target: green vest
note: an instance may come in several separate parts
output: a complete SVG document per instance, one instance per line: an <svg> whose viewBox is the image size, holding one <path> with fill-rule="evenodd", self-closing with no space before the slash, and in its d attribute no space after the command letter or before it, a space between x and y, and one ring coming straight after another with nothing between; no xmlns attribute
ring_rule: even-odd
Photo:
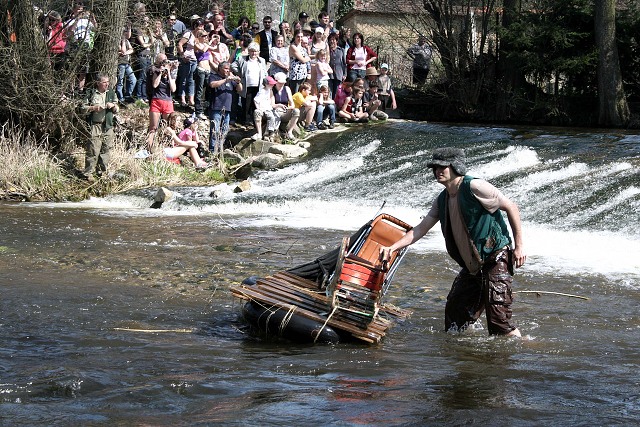
<svg viewBox="0 0 640 427"><path fill-rule="evenodd" d="M458 191L458 200L463 220L467 228L469 237L483 262L493 252L511 243L510 236L505 222L499 208L492 214L485 209L472 193L470 184L473 177L465 175ZM463 267L466 267L455 243L448 218L448 192L444 189L438 197L439 218L443 234L445 238L447 250L451 257Z"/></svg>
<svg viewBox="0 0 640 427"><path fill-rule="evenodd" d="M87 113L87 120L91 125L96 124L103 123L103 130L106 131L113 127L113 118L114 114L112 110L107 110L101 113L95 112L91 112ZM106 92L106 96L105 103L117 103L117 97L115 91L112 89L108 89ZM87 97L83 106L85 110L90 106L94 95L97 92L96 89L90 89L88 92Z"/></svg>

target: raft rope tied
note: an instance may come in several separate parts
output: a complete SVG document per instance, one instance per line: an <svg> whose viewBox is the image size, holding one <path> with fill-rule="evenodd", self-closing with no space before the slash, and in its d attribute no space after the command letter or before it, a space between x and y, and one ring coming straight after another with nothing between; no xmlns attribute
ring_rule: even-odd
<svg viewBox="0 0 640 427"><path fill-rule="evenodd" d="M317 333L314 339L314 344L317 342L318 338L327 324L330 320L338 308L337 304L333 309L320 329Z"/></svg>
<svg viewBox="0 0 640 427"><path fill-rule="evenodd" d="M281 336L288 325L294 314L296 307L297 306L291 305L289 309L285 315L279 327L280 334Z"/></svg>

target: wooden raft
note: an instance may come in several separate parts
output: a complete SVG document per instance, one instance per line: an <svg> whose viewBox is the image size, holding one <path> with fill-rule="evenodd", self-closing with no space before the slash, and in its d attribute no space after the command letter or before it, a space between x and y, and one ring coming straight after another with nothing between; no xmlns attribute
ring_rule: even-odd
<svg viewBox="0 0 640 427"><path fill-rule="evenodd" d="M403 320L410 315L410 311L401 309L389 304L381 306L378 315L368 324L363 323L361 317L342 310L334 310L331 306L331 299L327 297L324 291L319 291L316 283L284 271L257 280L256 285L236 285L231 287L231 291L234 296L245 300L257 302L266 306L271 306L290 311L294 314L328 325L334 329L349 333L355 338L370 343L379 343L385 335L386 331L392 326L394 320Z"/></svg>

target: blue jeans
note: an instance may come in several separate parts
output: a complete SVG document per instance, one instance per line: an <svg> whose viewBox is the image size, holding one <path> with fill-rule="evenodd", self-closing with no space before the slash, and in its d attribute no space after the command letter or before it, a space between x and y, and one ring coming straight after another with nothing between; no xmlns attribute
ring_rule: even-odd
<svg viewBox="0 0 640 427"><path fill-rule="evenodd" d="M147 89L146 85L147 77L147 71L151 65L151 60L149 56L137 56L137 70L138 74L137 76L136 97L140 99L147 99Z"/></svg>
<svg viewBox="0 0 640 427"><path fill-rule="evenodd" d="M356 78L365 78L366 76L366 71L364 70L359 70L351 69L350 71L349 69L348 76L349 80L353 82Z"/></svg>
<svg viewBox="0 0 640 427"><path fill-rule="evenodd" d="M195 111L197 115L203 113L204 96L205 88L209 78L210 72L204 70L197 67L194 75L195 79Z"/></svg>
<svg viewBox="0 0 640 427"><path fill-rule="evenodd" d="M212 110L209 115L210 121L209 150L214 153L216 150L222 151L227 133L229 129L230 116L230 112L225 110Z"/></svg>
<svg viewBox="0 0 640 427"><path fill-rule="evenodd" d="M195 60L190 62L180 62L178 69L178 73L177 90L176 92L178 96L182 97L186 95L189 96L193 96L195 91L194 73L198 64Z"/></svg>
<svg viewBox="0 0 640 427"><path fill-rule="evenodd" d="M329 104L327 105L318 105L316 109L316 123L319 124L323 121L324 115L325 110L328 110L329 114L330 123L335 123L335 117L336 113L335 104Z"/></svg>
<svg viewBox="0 0 640 427"><path fill-rule="evenodd" d="M118 71L117 78L116 91L119 101L123 101L125 98L128 99L132 98L137 80L130 64L126 63L127 64L118 64ZM126 91L123 95L124 80L126 75L127 82L126 87Z"/></svg>

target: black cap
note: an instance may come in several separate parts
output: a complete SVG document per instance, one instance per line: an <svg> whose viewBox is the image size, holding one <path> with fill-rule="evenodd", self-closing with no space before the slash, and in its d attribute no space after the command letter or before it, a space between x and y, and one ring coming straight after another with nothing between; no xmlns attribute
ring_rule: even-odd
<svg viewBox="0 0 640 427"><path fill-rule="evenodd" d="M439 148L433 151L432 160L426 165L431 168L437 166L451 166L458 175L464 176L467 170L465 164L465 152L461 149L449 147L445 147L443 148Z"/></svg>
<svg viewBox="0 0 640 427"><path fill-rule="evenodd" d="M300 20L300 18L307 18L310 16L305 12L300 12L298 16Z"/></svg>

